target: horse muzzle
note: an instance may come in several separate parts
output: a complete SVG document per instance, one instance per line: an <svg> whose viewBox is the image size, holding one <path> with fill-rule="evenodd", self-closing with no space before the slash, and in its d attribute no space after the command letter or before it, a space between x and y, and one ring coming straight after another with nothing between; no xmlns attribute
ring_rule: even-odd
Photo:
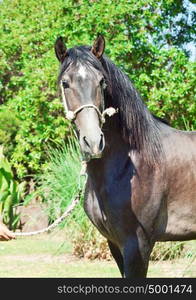
<svg viewBox="0 0 196 300"><path fill-rule="evenodd" d="M93 159L101 158L105 145L105 139L103 134L100 130L100 133L92 136L91 137L87 135L80 135L80 144L81 150L83 154L86 161Z"/></svg>

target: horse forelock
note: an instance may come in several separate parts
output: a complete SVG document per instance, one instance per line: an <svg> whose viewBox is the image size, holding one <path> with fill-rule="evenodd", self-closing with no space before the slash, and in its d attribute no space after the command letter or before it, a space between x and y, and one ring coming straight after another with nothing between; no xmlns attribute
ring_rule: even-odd
<svg viewBox="0 0 196 300"><path fill-rule="evenodd" d="M101 63L100 60L97 59L90 50L91 48L88 46L79 46L72 48L68 49L67 54L63 63L60 70L59 76L59 80L61 79L64 72L70 68L75 66L78 65L85 67L89 72L93 72L93 70L97 70L101 72L105 76L106 76L105 72Z"/></svg>

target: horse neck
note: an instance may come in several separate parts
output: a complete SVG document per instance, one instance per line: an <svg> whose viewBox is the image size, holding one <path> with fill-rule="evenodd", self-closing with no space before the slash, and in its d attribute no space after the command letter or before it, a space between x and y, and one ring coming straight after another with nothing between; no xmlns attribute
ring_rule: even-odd
<svg viewBox="0 0 196 300"><path fill-rule="evenodd" d="M154 145L155 144L144 143L142 148L138 150L135 146L135 144L131 142L131 137L127 133L127 129L123 128L119 118L118 114L117 114L111 118L108 118L103 130L106 142L106 147L104 156L107 160L108 158L113 159L115 156L118 160L120 156L124 159L130 158L134 164L139 165L143 165L146 169L150 169L155 168L159 165L164 157L162 146L162 138L164 132L170 132L170 127L165 124L161 123L155 119L154 121L157 127L159 127L159 132L157 136L159 140L160 144ZM155 145L157 148L153 148Z"/></svg>
<svg viewBox="0 0 196 300"><path fill-rule="evenodd" d="M118 116L116 115L109 119L110 118L108 118L105 125L104 126L103 130L106 142L106 151L105 151L108 157L109 156L113 155L116 153L120 152L124 153L129 151L130 150L129 139L124 134L123 136L123 131L120 126L118 118Z"/></svg>

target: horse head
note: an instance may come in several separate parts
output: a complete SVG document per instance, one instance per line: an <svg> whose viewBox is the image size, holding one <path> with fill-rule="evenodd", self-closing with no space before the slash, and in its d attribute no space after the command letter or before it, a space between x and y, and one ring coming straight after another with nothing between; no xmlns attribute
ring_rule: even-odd
<svg viewBox="0 0 196 300"><path fill-rule="evenodd" d="M102 125L104 121L104 90L106 87L104 75L101 71L102 69L100 60L104 51L105 43L104 39L100 34L95 41L92 47L83 46L67 49L61 37L56 40L55 47L56 55L61 64L61 69L59 79L66 116L70 120L75 123L82 153L87 161L93 158L100 158L105 146L105 142L104 135L102 131Z"/></svg>

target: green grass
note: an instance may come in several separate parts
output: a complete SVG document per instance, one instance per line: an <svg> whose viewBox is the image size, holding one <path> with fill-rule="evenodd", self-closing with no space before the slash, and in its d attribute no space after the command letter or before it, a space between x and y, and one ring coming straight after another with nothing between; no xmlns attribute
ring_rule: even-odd
<svg viewBox="0 0 196 300"><path fill-rule="evenodd" d="M85 184L85 176L80 176L81 166L81 156L79 146L77 142L73 139L70 139L68 143L59 148L55 149L49 149L48 162L47 168L44 173L38 177L38 187L35 193L41 196L42 201L46 202L46 213L48 216L50 221L52 222L58 218L65 211L67 207L78 194L80 188L84 189ZM60 225L61 228L66 227L69 231L71 235L74 235L82 229L82 232L85 232L85 235L88 235L89 227L88 225L89 223L83 209L83 194L82 196L79 205L76 206L74 210Z"/></svg>
<svg viewBox="0 0 196 300"><path fill-rule="evenodd" d="M74 278L79 277L83 278L98 277L104 277L108 278L121 276L114 261L105 261L95 260L91 261L84 259L79 259L72 255L72 245L70 241L70 237L65 230L59 230L59 229L49 234L45 234L35 237L29 237L21 238L8 242L0 242L0 277L51 277ZM196 277L196 262L187 257L169 261L164 261L150 262L148 274L148 277Z"/></svg>
<svg viewBox="0 0 196 300"><path fill-rule="evenodd" d="M68 144L64 144L61 148L53 149L49 149L48 164L44 174L38 176L39 187L37 191L41 196L42 200L46 202L48 209L47 213L52 221L62 214L73 198L77 195L79 188L80 183L83 184L83 178L80 177L81 164L79 146L75 140L70 140Z"/></svg>
<svg viewBox="0 0 196 300"><path fill-rule="evenodd" d="M11 265L9 259L4 259L4 265L7 264L2 271L2 263L0 263L1 268L0 273L0 277L32 277L36 278L40 277L45 278L53 278L57 277L68 278L72 278L101 277L110 277L108 278L116 277L120 277L120 274L117 269L115 265L110 262L105 263L98 261L93 262L85 261L72 261L72 257L66 257L68 258L60 257L56 258L48 256L39 256L35 259L34 257L29 257L28 262L24 260L17 256L15 260Z"/></svg>
<svg viewBox="0 0 196 300"><path fill-rule="evenodd" d="M24 255L38 255L49 254L53 256L57 256L62 254L71 253L71 244L69 243L64 242L60 241L53 241L55 240L46 238L48 239L24 238L19 238L19 239L8 242L10 243L5 242L1 242L0 245L0 257L5 255L12 255L10 256L18 255L22 257Z"/></svg>
<svg viewBox="0 0 196 300"><path fill-rule="evenodd" d="M72 255L72 248L71 244L63 231L57 230L56 232L48 235L47 234L31 238L30 237L22 238L8 242L0 242L0 277L63 277L67 278L78 277L119 277L120 275L114 262L90 261L82 259L79 259Z"/></svg>

